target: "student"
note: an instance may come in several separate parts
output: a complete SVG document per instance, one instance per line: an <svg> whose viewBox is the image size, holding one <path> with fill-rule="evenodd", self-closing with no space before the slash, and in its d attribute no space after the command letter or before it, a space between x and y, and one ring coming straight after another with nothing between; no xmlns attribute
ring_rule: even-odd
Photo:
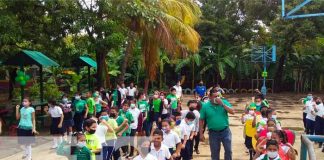
<svg viewBox="0 0 324 160"><path fill-rule="evenodd" d="M268 140L266 143L266 153L261 155L260 156L261 152L259 149L258 151L255 155L253 159L256 160L281 160L281 159L278 152L279 150L279 145L277 141L275 140Z"/></svg>
<svg viewBox="0 0 324 160"><path fill-rule="evenodd" d="M112 91L110 99L112 100L111 107L112 107L116 106L120 109L122 101L122 93L120 91L121 89L119 84L116 84L116 88Z"/></svg>
<svg viewBox="0 0 324 160"><path fill-rule="evenodd" d="M137 90L134 86L134 84L135 83L131 82L129 87L127 87L127 99L129 100L133 100L135 97Z"/></svg>
<svg viewBox="0 0 324 160"><path fill-rule="evenodd" d="M277 117L276 110L272 108L269 108L267 111L268 120L271 119L275 120L276 124L276 128L279 130L283 129L281 128L281 124Z"/></svg>
<svg viewBox="0 0 324 160"><path fill-rule="evenodd" d="M176 90L175 88L171 88L170 90L170 94L166 97L168 99L171 110L171 114L172 116L174 112L177 112L178 106L178 100L176 94Z"/></svg>
<svg viewBox="0 0 324 160"><path fill-rule="evenodd" d="M23 159L30 160L32 159L32 151L31 144L35 142L35 138L34 135L39 133L36 131L35 112L35 111L33 107L31 107L31 103L29 99L30 98L25 97L22 102L22 106L18 105L16 107L16 119L19 120L18 129L17 127L18 144L23 145L24 151Z"/></svg>
<svg viewBox="0 0 324 160"><path fill-rule="evenodd" d="M315 103L314 99L312 97L312 99L306 102L306 108L307 112L306 117L306 134L313 135L314 135L315 131L315 126L316 114L314 108L316 104Z"/></svg>
<svg viewBox="0 0 324 160"><path fill-rule="evenodd" d="M108 122L109 121L109 117L107 112L106 111L102 111L100 116L99 119L99 125L97 127L95 134L98 137L102 147L102 156L103 160L105 160L107 159L108 151L108 145L106 143L106 136L107 136L109 132L114 132L114 130Z"/></svg>
<svg viewBox="0 0 324 160"><path fill-rule="evenodd" d="M200 153L198 149L200 139L199 130L199 122L200 114L198 110L197 109L198 105L198 101L196 100L189 100L187 104L189 110L183 110L181 111L182 117L183 120L186 117L187 113L192 112L194 113L196 118L195 117L194 124L194 132L191 138L192 142L190 148L190 154L191 152L190 158L192 158L192 156L194 145L195 147L195 151L197 154L201 154ZM195 146L194 144L195 141Z"/></svg>
<svg viewBox="0 0 324 160"><path fill-rule="evenodd" d="M182 144L181 151L181 157L185 160L191 159L190 155L192 154L190 149L191 145L195 130L194 126L195 114L192 112L188 112L185 118L185 119L182 120L180 124L181 132L181 136L180 136Z"/></svg>
<svg viewBox="0 0 324 160"><path fill-rule="evenodd" d="M92 160L91 155L92 155L91 151L87 148L86 141L86 136L82 133L77 133L76 138L77 136L77 141L76 146L71 146L71 150L72 160Z"/></svg>
<svg viewBox="0 0 324 160"><path fill-rule="evenodd" d="M153 155L156 159L161 160L172 160L172 159L171 155L167 146L166 146L162 143L163 139L163 132L161 130L157 129L153 132L153 144L151 145L151 149L150 154Z"/></svg>
<svg viewBox="0 0 324 160"><path fill-rule="evenodd" d="M257 122L256 126L257 128L257 132L259 132L264 129L265 129L266 125L267 125L268 117L268 111L267 113L268 108L264 106L262 107L261 108L261 112L260 110L261 114L261 119Z"/></svg>
<svg viewBox="0 0 324 160"><path fill-rule="evenodd" d="M288 141L287 136L285 132L281 130L276 130L278 131L272 132L271 139L272 139L276 140L279 145L279 148L278 153L283 160L295 160L296 158L296 151L292 146L292 145L288 143Z"/></svg>
<svg viewBox="0 0 324 160"><path fill-rule="evenodd" d="M165 94L164 92L160 92L160 98L163 104L163 109L161 114L161 118L162 120L168 118L169 118L170 114L170 109L169 111L170 107L168 103L168 100L166 99Z"/></svg>
<svg viewBox="0 0 324 160"><path fill-rule="evenodd" d="M241 121L243 125L244 123L245 125L245 145L246 147L249 151L250 156L250 160L252 160L255 153L254 149L253 148L252 140L254 137L257 131L256 128L256 112L255 114L256 107L252 105L253 106L248 107L248 113L242 115Z"/></svg>
<svg viewBox="0 0 324 160"><path fill-rule="evenodd" d="M161 100L159 95L159 91L154 91L153 99L152 100L150 104L152 107L154 113L153 118L153 122L154 122L159 126L157 127L161 128L161 119L162 121L161 117L163 108L163 104L162 100Z"/></svg>
<svg viewBox="0 0 324 160"><path fill-rule="evenodd" d="M195 88L195 94L197 98L199 96L200 99L204 97L206 93L206 86L204 86L203 82L201 79L199 83Z"/></svg>
<svg viewBox="0 0 324 160"><path fill-rule="evenodd" d="M128 102L130 101L125 100L122 105L122 109L119 110L119 116L123 118L123 119L127 119L128 124L129 126L134 122L134 118L129 110L130 103ZM123 134L123 140L127 141L124 143L128 145L122 147L125 157L128 153L128 147L130 140L131 127L129 127L125 132L125 134Z"/></svg>
<svg viewBox="0 0 324 160"><path fill-rule="evenodd" d="M45 113L51 116L51 123L50 132L52 136L53 134L53 144L52 149L54 149L58 147L58 143L59 144L63 142L63 138L62 136L64 132L63 131L63 127L62 129L64 117L62 109L58 106L56 105L56 101L54 100L49 100L48 102L48 106L47 105L44 109ZM47 107L49 106L49 108Z"/></svg>
<svg viewBox="0 0 324 160"><path fill-rule="evenodd" d="M177 99L181 99L182 97L182 92L181 81L180 80L176 82L178 83L174 86L172 87L176 90L176 94L175 94L177 98Z"/></svg>
<svg viewBox="0 0 324 160"><path fill-rule="evenodd" d="M62 107L63 115L64 113L63 127L64 137L70 136L67 139L70 144L71 143L72 135L73 134L72 131L73 131L72 128L74 124L72 112L72 108L71 101L70 103L66 94L65 93L62 97L62 101L60 105Z"/></svg>
<svg viewBox="0 0 324 160"><path fill-rule="evenodd" d="M108 148L108 153L112 153L110 151L111 149L114 159L119 159L120 155L119 148L114 147L117 146L121 146L118 144L122 142L119 142L118 138L121 138L122 136L126 136L126 129L127 131L129 127L128 122L128 120L123 118L122 116L118 116L118 108L114 107L113 106L110 110L110 118L115 120L117 124L117 127L114 128L115 133L108 133L108 137L106 138L108 142L107 143L110 148ZM112 149L111 146L114 146ZM109 154L108 155L109 157Z"/></svg>
<svg viewBox="0 0 324 160"><path fill-rule="evenodd" d="M151 144L150 146L150 140L147 138L141 138L137 144L139 149L139 151L138 149L139 155L134 158L133 160L158 160L158 159L149 153L150 148Z"/></svg>
<svg viewBox="0 0 324 160"><path fill-rule="evenodd" d="M307 109L307 105L308 107L309 103L312 103L313 96L311 95L313 94L308 94L307 97L302 99L303 101L302 100L303 104L303 122L305 130L306 133L307 130L306 123Z"/></svg>
<svg viewBox="0 0 324 160"><path fill-rule="evenodd" d="M88 119L94 117L95 117L96 110L96 106L95 103L96 105L94 98L91 96L93 96L91 91L88 91L86 94L87 100L86 100L88 108L88 113L87 117Z"/></svg>
<svg viewBox="0 0 324 160"><path fill-rule="evenodd" d="M177 133L178 136L181 137L181 126L180 128L181 120L182 118L181 113L177 112L175 112L173 118L174 116L174 124L172 128L172 130L176 133Z"/></svg>
<svg viewBox="0 0 324 160"><path fill-rule="evenodd" d="M167 119L163 119L165 120L162 120L162 124L163 138L163 144L167 146L169 149L169 151L173 158L179 157L180 156L181 146L181 141L179 135L175 132L171 130L171 120Z"/></svg>
<svg viewBox="0 0 324 160"><path fill-rule="evenodd" d="M97 124L95 120L90 118L91 119L87 119L84 123L85 134L86 140L86 144L87 148L91 151L92 154L91 155L92 159L94 160L96 159L96 155L99 155L101 151L102 147L99 139L95 133L97 128Z"/></svg>
<svg viewBox="0 0 324 160"><path fill-rule="evenodd" d="M141 117L141 112L136 106L136 100L134 99L132 100L130 100L130 107L129 112L130 112L132 116L134 121L130 125L131 130L130 135L130 149L131 147L130 155L128 156L132 157L134 152L134 145L135 137L137 132L139 121L140 115Z"/></svg>
<svg viewBox="0 0 324 160"><path fill-rule="evenodd" d="M75 97L75 99L72 104L72 105L74 108L75 113L73 118L74 122L75 131L80 132L83 130L83 123L85 118L87 118L88 111L88 107L86 101L82 99L79 93L77 93Z"/></svg>
<svg viewBox="0 0 324 160"><path fill-rule="evenodd" d="M318 97L315 102L316 104L315 108L314 109L316 113L315 126L315 134L318 135L324 135L324 108L322 100ZM322 147L322 142L321 143L320 141L319 146Z"/></svg>
<svg viewBox="0 0 324 160"><path fill-rule="evenodd" d="M107 102L103 101L101 97L100 96L98 91L96 91L95 93L94 91L93 97L95 102L96 114L97 119L101 114L102 108L108 104Z"/></svg>
<svg viewBox="0 0 324 160"><path fill-rule="evenodd" d="M148 126L152 126L152 124L150 118L149 119L150 106L146 99L145 93L141 92L138 95L138 102L137 100L138 109L140 110L143 117L143 126L142 124L143 131L138 135L144 135L149 136L149 134L151 128ZM146 134L147 132L148 134Z"/></svg>
<svg viewBox="0 0 324 160"><path fill-rule="evenodd" d="M256 111L260 112L261 110L262 104L262 100L261 96L257 96L255 97Z"/></svg>

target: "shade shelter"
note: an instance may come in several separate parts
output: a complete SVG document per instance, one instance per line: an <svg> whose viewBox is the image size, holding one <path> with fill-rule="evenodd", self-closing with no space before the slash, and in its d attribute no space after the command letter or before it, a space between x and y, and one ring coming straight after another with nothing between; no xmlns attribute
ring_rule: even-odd
<svg viewBox="0 0 324 160"><path fill-rule="evenodd" d="M91 58L87 56L81 56L76 59L72 61L72 65L77 68L77 73L80 74L80 68L83 67L87 67L88 71L88 88L89 92L91 90L91 86L90 83L91 85L90 78L91 80L90 73L90 68L92 67L96 69L97 69L97 65L96 61L95 61ZM80 90L80 86L78 84L78 91Z"/></svg>
<svg viewBox="0 0 324 160"><path fill-rule="evenodd" d="M5 61L4 60L3 65L19 66L21 69L22 71L24 66L28 66L35 65L39 67L40 81L40 99L42 103L43 101L43 77L43 67L48 67L59 66L59 64L52 60L48 57L42 53L37 51L26 50L22 50L17 54L16 55L11 57ZM21 95L23 99L24 91L23 85L21 90L22 90Z"/></svg>

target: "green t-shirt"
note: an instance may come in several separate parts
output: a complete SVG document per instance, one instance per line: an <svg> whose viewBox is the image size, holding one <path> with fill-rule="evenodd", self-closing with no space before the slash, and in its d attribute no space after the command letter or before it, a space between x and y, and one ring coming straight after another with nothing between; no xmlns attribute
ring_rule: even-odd
<svg viewBox="0 0 324 160"><path fill-rule="evenodd" d="M99 104L95 104L96 109L96 113L100 113L102 110L102 106L99 102Z"/></svg>
<svg viewBox="0 0 324 160"><path fill-rule="evenodd" d="M200 119L205 120L209 129L211 130L218 131L222 130L229 126L229 119L227 111L225 110L223 106L217 105L212 104L209 100L208 102L204 103L201 110L200 111ZM222 99L223 103L229 107L232 108L232 106L226 99Z"/></svg>
<svg viewBox="0 0 324 160"><path fill-rule="evenodd" d="M113 92L112 97L114 104L112 105L117 106L118 96L118 92L116 88Z"/></svg>
<svg viewBox="0 0 324 160"><path fill-rule="evenodd" d="M177 109L178 101L176 96L172 94L170 94L165 98L170 99L171 103L170 101L171 107L171 109Z"/></svg>
<svg viewBox="0 0 324 160"><path fill-rule="evenodd" d="M145 112L149 111L149 105L147 101L143 100L139 101L138 102L138 107L141 112Z"/></svg>
<svg viewBox="0 0 324 160"><path fill-rule="evenodd" d="M75 111L78 113L82 113L85 109L86 103L87 105L86 101L82 100L75 100L74 103Z"/></svg>
<svg viewBox="0 0 324 160"><path fill-rule="evenodd" d="M134 120L134 119L131 113L128 111L125 112L123 109L120 109L119 112L119 116L120 116L127 119L128 121L129 126ZM130 127L126 130L126 134L131 132L131 128Z"/></svg>
<svg viewBox="0 0 324 160"><path fill-rule="evenodd" d="M32 107L22 107L20 110L20 115L19 128L24 129L32 129L33 127L32 119L32 115L35 111L36 110Z"/></svg>
<svg viewBox="0 0 324 160"><path fill-rule="evenodd" d="M95 150L103 148L101 146L101 144L98 137L96 137L98 136L94 134L90 134L86 133L85 135L86 139L86 147L90 150ZM92 153L92 159L95 159L95 153Z"/></svg>
<svg viewBox="0 0 324 160"><path fill-rule="evenodd" d="M110 127L115 131L111 132L108 131L106 135L106 139L107 141L110 140L117 139L117 138L116 134L115 129L118 128L118 125L116 120L112 118L109 118L109 120L107 122Z"/></svg>
<svg viewBox="0 0 324 160"><path fill-rule="evenodd" d="M120 126L121 126L124 121L124 118L122 116L118 116L116 120L116 121L119 127ZM122 133L122 136L126 136L126 131ZM121 130L125 129L123 128L125 127L121 128Z"/></svg>
<svg viewBox="0 0 324 160"><path fill-rule="evenodd" d="M93 98L88 98L87 100L88 110L88 114L93 114L94 112L95 102Z"/></svg>
<svg viewBox="0 0 324 160"><path fill-rule="evenodd" d="M161 99L157 99L153 100L153 111L156 113L160 112L160 109L162 101Z"/></svg>
<svg viewBox="0 0 324 160"><path fill-rule="evenodd" d="M76 160L91 160L91 156L92 154L90 150L86 147L80 148L76 147L75 151L74 152L72 157L74 157L71 159Z"/></svg>

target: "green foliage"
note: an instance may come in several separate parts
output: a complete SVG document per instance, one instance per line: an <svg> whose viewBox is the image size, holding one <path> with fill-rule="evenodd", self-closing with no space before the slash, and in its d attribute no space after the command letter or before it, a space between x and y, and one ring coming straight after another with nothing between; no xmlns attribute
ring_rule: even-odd
<svg viewBox="0 0 324 160"><path fill-rule="evenodd" d="M45 83L44 86L44 99L49 100L53 99L56 100L60 99L62 95L62 93L59 89L59 88L56 84L51 82L50 80L49 82Z"/></svg>

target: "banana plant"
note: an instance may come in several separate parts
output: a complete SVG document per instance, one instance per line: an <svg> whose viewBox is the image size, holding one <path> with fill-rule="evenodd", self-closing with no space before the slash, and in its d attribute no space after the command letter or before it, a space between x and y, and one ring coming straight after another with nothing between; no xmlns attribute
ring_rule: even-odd
<svg viewBox="0 0 324 160"><path fill-rule="evenodd" d="M201 56L198 54L190 54L190 55L183 59L179 59L175 69L175 72L179 72L182 68L186 66L191 65L192 77L192 88L194 88L195 78L195 66L199 67L201 64Z"/></svg>

